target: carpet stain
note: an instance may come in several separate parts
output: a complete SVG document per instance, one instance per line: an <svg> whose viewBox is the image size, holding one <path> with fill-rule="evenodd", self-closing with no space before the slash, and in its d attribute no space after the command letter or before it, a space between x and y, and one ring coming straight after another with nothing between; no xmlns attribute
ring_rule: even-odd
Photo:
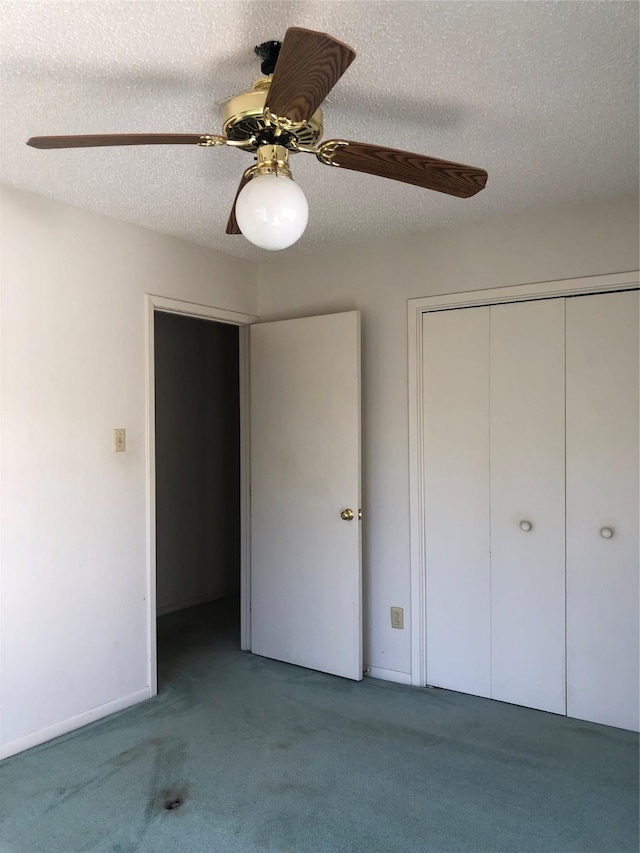
<svg viewBox="0 0 640 853"><path fill-rule="evenodd" d="M136 853L143 846L145 838L156 820L167 811L174 811L180 808L188 796L188 786L179 779L182 775L186 758L186 744L183 738L172 736L148 738L138 746L151 750L153 756L148 781L148 792L146 804L141 815L133 820L127 833L128 837L119 841L113 848L113 853ZM138 755L137 748L133 747L116 758L129 754Z"/></svg>
<svg viewBox="0 0 640 853"><path fill-rule="evenodd" d="M163 795L163 808L168 811L173 811L181 807L185 803L186 797L183 792L169 791Z"/></svg>

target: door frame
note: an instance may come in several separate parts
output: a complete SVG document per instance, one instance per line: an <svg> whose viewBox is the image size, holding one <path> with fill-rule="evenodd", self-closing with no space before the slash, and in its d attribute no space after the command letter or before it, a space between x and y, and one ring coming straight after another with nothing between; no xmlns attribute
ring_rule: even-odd
<svg viewBox="0 0 640 853"><path fill-rule="evenodd" d="M428 312L499 304L614 291L637 289L640 284L640 271L522 284L497 288L417 298L408 300L408 374L409 438L410 518L411 636L411 682L412 686L427 687L426 658L426 569L424 522L424 507L425 485L423 472L424 444L423 402L422 384L423 336L422 315Z"/></svg>
<svg viewBox="0 0 640 853"><path fill-rule="evenodd" d="M238 326L239 332L240 460L240 601L241 617L240 646L242 650L251 650L250 601L251 572L250 557L250 509L249 356L249 326L259 320L257 316L145 293L145 323L146 341L145 364L146 430L146 532L148 655L150 695L154 697L157 693L156 580L156 492L155 427L155 377L154 318L156 311L174 314Z"/></svg>

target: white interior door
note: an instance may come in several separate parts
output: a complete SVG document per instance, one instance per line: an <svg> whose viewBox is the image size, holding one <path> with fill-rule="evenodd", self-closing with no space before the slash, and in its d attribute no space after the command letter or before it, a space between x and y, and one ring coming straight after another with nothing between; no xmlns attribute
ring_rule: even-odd
<svg viewBox="0 0 640 853"><path fill-rule="evenodd" d="M581 297L567 300L567 641L568 715L633 730L639 729L638 541L639 345L639 299L637 291Z"/></svg>
<svg viewBox="0 0 640 853"><path fill-rule="evenodd" d="M491 306L491 476L491 698L558 713L566 713L565 686L565 452L564 299Z"/></svg>
<svg viewBox="0 0 640 853"><path fill-rule="evenodd" d="M251 650L256 654L356 680L362 679L362 648L360 480L360 324L358 311L253 325L250 332L251 368ZM342 510L352 510L353 520L341 519Z"/></svg>
<svg viewBox="0 0 640 853"><path fill-rule="evenodd" d="M424 504L426 583L426 672L428 684L482 696L490 697L490 554L489 531L489 308L425 313L423 317L423 342Z"/></svg>

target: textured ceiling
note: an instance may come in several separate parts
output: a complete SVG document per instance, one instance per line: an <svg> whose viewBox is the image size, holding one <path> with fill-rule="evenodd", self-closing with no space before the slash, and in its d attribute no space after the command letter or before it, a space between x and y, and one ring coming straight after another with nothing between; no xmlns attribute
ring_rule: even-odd
<svg viewBox="0 0 640 853"><path fill-rule="evenodd" d="M423 231L508 213L605 198L638 190L638 3L632 2L336 2L114 2L86 0L82 2L1 3L2 180L8 184L253 260L268 254L223 231L241 172L253 161L240 150L183 146L39 151L23 144L30 135L123 132L220 132L219 101L246 88L260 75L253 45L269 39L281 39L288 26L296 25L325 31L353 46L358 56L325 103L325 136L375 142L487 168L490 178L485 191L466 201L390 181L320 165L313 156L295 155L293 173L309 199L310 219L306 234L287 254L392 234Z"/></svg>

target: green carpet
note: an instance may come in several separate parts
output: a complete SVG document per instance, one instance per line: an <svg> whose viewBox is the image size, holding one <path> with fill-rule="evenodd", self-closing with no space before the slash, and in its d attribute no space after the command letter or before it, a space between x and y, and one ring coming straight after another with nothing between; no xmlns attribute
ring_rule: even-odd
<svg viewBox="0 0 640 853"><path fill-rule="evenodd" d="M369 679L356 683L238 652L237 615L221 602L161 618L159 628L161 661L159 697L0 764L0 850L4 853L138 853L247 853L266 850L281 853L398 853L440 851L479 853L583 853L638 852L638 738L631 733L446 691L416 689Z"/></svg>

